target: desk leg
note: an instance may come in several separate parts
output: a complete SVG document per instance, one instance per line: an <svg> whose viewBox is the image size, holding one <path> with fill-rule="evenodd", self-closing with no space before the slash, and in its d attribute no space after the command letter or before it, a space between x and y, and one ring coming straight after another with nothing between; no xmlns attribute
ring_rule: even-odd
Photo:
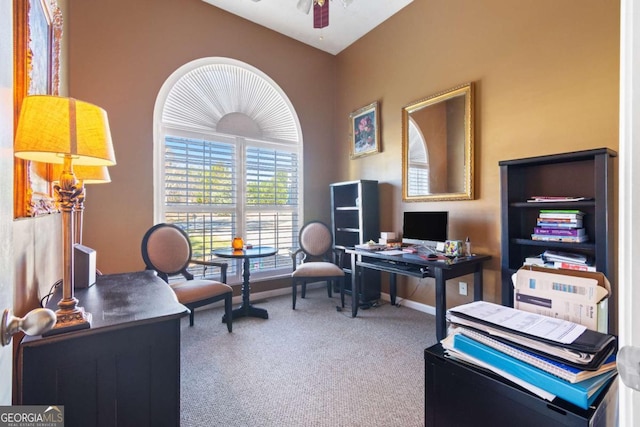
<svg viewBox="0 0 640 427"><path fill-rule="evenodd" d="M396 274L394 273L390 273L389 280L390 278L390 299L391 305L395 306L396 305L397 285Z"/></svg>
<svg viewBox="0 0 640 427"><path fill-rule="evenodd" d="M357 261L357 257L355 253L351 253L351 285L352 317L356 317L358 309L359 301L358 276Z"/></svg>
<svg viewBox="0 0 640 427"><path fill-rule="evenodd" d="M475 268L474 275L474 301L479 301L483 300L483 267L482 263L477 263Z"/></svg>
<svg viewBox="0 0 640 427"><path fill-rule="evenodd" d="M232 317L234 320L241 317L256 317L266 319L268 319L268 312L264 309L255 307L250 304L250 258L244 258L243 269L242 301L242 305L232 311ZM226 322L226 316L223 316L223 322Z"/></svg>
<svg viewBox="0 0 640 427"><path fill-rule="evenodd" d="M446 282L443 275L443 270L440 268L434 268L434 273L436 293L435 301L436 333L437 340L439 341L446 337L446 321L445 317L446 311Z"/></svg>

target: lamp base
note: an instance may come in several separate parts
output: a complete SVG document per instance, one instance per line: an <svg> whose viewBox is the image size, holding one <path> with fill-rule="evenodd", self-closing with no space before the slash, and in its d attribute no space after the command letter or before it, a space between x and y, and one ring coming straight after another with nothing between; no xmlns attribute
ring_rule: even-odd
<svg viewBox="0 0 640 427"><path fill-rule="evenodd" d="M56 323L54 327L41 335L45 337L78 330L87 329L91 327L92 316L91 313L85 312L83 307L76 307L72 310L64 309L60 309L55 312L56 316Z"/></svg>

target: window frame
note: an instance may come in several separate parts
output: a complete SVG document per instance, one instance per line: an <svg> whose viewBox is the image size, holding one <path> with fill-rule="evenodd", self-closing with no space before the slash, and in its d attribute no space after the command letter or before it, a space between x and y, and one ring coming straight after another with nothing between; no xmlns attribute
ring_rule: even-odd
<svg viewBox="0 0 640 427"><path fill-rule="evenodd" d="M168 208L165 204L165 140L167 136L208 141L219 141L236 145L236 168L237 178L236 201L233 207L216 209L216 213L226 210L237 218L238 234L246 233L246 220L249 213L262 211L289 212L294 216L291 232L291 246L296 246L298 232L303 219L304 204L303 195L303 152L302 135L299 121L292 104L279 86L263 73L247 64L227 58L203 58L182 66L171 75L164 84L157 98L154 113L154 151L153 162L154 184L154 223L165 222ZM169 94L177 81L188 73L201 67L215 64L232 64L257 75L268 82L286 105L294 123L297 135L296 141L232 135L172 124L168 125L163 122L163 110ZM247 147L258 147L285 151L293 153L297 156L297 207L279 207L275 205L272 209L248 208L245 202L246 198L246 159L245 155ZM275 262L280 266L274 269L256 270L251 271L252 281L279 278L290 274L291 268L288 253L289 248L279 247L280 251ZM227 279L230 284L242 283L242 269L241 260L226 260L230 267ZM185 212L198 212L209 211L213 208L200 209L196 206L185 206L177 210Z"/></svg>

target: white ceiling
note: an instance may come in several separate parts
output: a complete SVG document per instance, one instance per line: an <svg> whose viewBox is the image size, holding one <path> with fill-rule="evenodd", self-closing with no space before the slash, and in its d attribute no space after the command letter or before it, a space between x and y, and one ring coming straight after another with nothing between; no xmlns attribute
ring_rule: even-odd
<svg viewBox="0 0 640 427"><path fill-rule="evenodd" d="M298 0L202 0L205 2L312 46L332 54L337 54L414 0L355 0L347 7L343 6L342 0L331 0L329 11L329 26L322 29L313 29L313 10L307 15L296 7Z"/></svg>

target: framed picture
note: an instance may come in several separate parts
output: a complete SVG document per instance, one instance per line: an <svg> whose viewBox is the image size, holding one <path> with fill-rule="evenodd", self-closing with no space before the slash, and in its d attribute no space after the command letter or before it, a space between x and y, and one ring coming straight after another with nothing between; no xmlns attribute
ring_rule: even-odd
<svg viewBox="0 0 640 427"><path fill-rule="evenodd" d="M378 102L376 101L351 113L350 116L351 138L351 159L377 153L381 151L380 146L380 130L379 107Z"/></svg>
<svg viewBox="0 0 640 427"><path fill-rule="evenodd" d="M62 34L62 15L56 0L14 0L14 38L15 42L14 69L14 129L16 129L24 96L42 94L59 95L60 75L60 46ZM53 195L51 172L51 166L47 164L32 162L16 158L14 164L14 217L36 216L57 211Z"/></svg>

